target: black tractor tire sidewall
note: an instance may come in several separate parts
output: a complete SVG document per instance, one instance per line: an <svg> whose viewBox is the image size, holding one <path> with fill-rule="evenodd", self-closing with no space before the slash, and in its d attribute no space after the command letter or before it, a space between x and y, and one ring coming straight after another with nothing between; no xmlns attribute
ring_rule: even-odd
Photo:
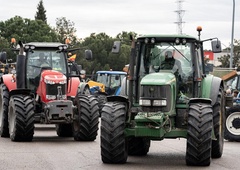
<svg viewBox="0 0 240 170"><path fill-rule="evenodd" d="M128 155L128 141L124 133L126 117L126 109L124 104L117 102L107 102L104 106L102 111L101 122L101 136L100 140L101 146L101 154L103 163L116 164L121 164L126 163Z"/></svg>
<svg viewBox="0 0 240 170"><path fill-rule="evenodd" d="M200 103L194 103L190 105L188 115L188 121L187 140L186 157L186 161L187 165L194 166L209 166L211 161L211 150L212 140L213 118L212 107L210 104Z"/></svg>
<svg viewBox="0 0 240 170"><path fill-rule="evenodd" d="M98 133L99 115L99 109L97 100L95 96L89 95L89 96L82 94L78 95L79 101L77 101L77 109L74 110L74 117L76 117L76 119L73 123L73 134L74 140L79 141L94 141L96 138Z"/></svg>
<svg viewBox="0 0 240 170"><path fill-rule="evenodd" d="M9 92L7 88L4 84L1 84L0 91L1 89L0 104L0 124L1 122L0 127L0 133L1 137L9 137L10 135L9 136L8 120L8 114L9 98Z"/></svg>
<svg viewBox="0 0 240 170"><path fill-rule="evenodd" d="M9 104L9 113L8 117L9 127L9 131L10 137L12 141L32 141L34 133L34 107L32 99L30 96L19 95L17 96L11 96Z"/></svg>
<svg viewBox="0 0 240 170"><path fill-rule="evenodd" d="M225 107L223 90L221 89L219 92L217 101L216 102L213 106L213 123L215 136L217 140L212 140L212 153L211 153L212 158L220 158L222 155L223 151L224 139L225 115Z"/></svg>

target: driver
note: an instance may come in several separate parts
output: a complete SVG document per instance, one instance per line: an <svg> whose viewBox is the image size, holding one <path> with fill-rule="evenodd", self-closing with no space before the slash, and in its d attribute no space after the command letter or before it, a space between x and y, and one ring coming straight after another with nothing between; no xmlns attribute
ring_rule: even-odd
<svg viewBox="0 0 240 170"><path fill-rule="evenodd" d="M181 65L181 62L173 57L173 55L171 51L166 51L164 57L165 55L165 59L161 64L161 69L173 70L171 71L174 73L178 72L181 76L183 73Z"/></svg>
<svg viewBox="0 0 240 170"><path fill-rule="evenodd" d="M44 53L40 53L39 56L39 61L38 59L39 63L39 66L43 67L46 66L44 67L49 66L49 64L45 58L45 57Z"/></svg>

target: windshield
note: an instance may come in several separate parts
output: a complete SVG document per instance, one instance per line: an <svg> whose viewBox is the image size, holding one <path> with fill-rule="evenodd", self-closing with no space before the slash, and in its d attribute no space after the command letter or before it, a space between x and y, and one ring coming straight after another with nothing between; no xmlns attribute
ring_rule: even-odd
<svg viewBox="0 0 240 170"><path fill-rule="evenodd" d="M50 67L54 70L62 72L64 74L66 74L66 69L64 53L60 53L55 50L53 51L48 51L44 50L46 51L34 51L33 53L29 52L28 54L27 69L28 71L28 68L36 66L37 67Z"/></svg>
<svg viewBox="0 0 240 170"><path fill-rule="evenodd" d="M54 49L55 50L35 50L32 52L28 52L27 55L27 69L27 81L28 85L32 84L34 86L38 86L38 82L40 77L41 69L45 67L61 72L66 75L67 70L66 67L66 63L64 53L60 52L56 52L58 51Z"/></svg>
<svg viewBox="0 0 240 170"><path fill-rule="evenodd" d="M101 73L97 75L97 82L103 83L105 86L106 87L117 87L121 85L121 83L122 79L126 76L125 75L121 75L115 74L117 75L113 74Z"/></svg>
<svg viewBox="0 0 240 170"><path fill-rule="evenodd" d="M144 74L143 75L161 71L162 70L166 70L170 71L174 73L177 72L181 75L189 75L192 69L191 48L191 43L187 43L184 45L174 45L170 43L156 43L158 44L150 45L145 44L142 46L144 46L140 52L141 59L140 74Z"/></svg>

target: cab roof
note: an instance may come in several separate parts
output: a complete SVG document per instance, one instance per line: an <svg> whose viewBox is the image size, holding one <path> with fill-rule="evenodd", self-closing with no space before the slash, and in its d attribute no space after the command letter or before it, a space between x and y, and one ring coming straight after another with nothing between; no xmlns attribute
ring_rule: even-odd
<svg viewBox="0 0 240 170"><path fill-rule="evenodd" d="M95 73L100 74L105 74L118 75L125 75L128 73L121 71L98 71Z"/></svg>
<svg viewBox="0 0 240 170"><path fill-rule="evenodd" d="M156 38L157 41L173 41L177 38L183 39L184 37L184 39L193 40L197 40L196 37L190 36L191 35L181 34L149 34L145 35L142 35L137 38L138 39L152 38Z"/></svg>
<svg viewBox="0 0 240 170"><path fill-rule="evenodd" d="M57 47L61 45L65 45L67 44L63 44L58 42L32 42L24 44L25 46L28 45L32 45L36 47L37 48L59 48Z"/></svg>

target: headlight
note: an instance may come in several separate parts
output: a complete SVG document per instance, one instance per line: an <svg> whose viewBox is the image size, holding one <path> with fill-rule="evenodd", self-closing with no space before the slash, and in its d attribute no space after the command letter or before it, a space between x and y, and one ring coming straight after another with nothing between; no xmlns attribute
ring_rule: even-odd
<svg viewBox="0 0 240 170"><path fill-rule="evenodd" d="M167 105L167 101L165 100L154 100L153 102L153 106L166 106Z"/></svg>
<svg viewBox="0 0 240 170"><path fill-rule="evenodd" d="M55 100L56 99L56 95L46 95L46 99L51 100Z"/></svg>
<svg viewBox="0 0 240 170"><path fill-rule="evenodd" d="M51 80L45 79L44 78L44 82L47 84L55 84L55 82Z"/></svg>
<svg viewBox="0 0 240 170"><path fill-rule="evenodd" d="M151 106L151 101L149 100L144 99L140 99L139 101L139 105L146 106Z"/></svg>
<svg viewBox="0 0 240 170"><path fill-rule="evenodd" d="M66 84L67 83L66 79L61 81L60 80L59 84Z"/></svg>
<svg viewBox="0 0 240 170"><path fill-rule="evenodd" d="M167 106L167 101L165 100L153 100L152 102L152 106ZM147 99L140 99L139 101L139 105L144 106L151 106L151 100Z"/></svg>

